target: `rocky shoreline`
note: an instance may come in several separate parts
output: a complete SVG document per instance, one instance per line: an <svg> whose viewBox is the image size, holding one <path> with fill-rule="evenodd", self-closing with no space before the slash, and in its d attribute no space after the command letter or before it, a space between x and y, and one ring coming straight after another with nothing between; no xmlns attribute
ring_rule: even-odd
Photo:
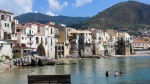
<svg viewBox="0 0 150 84"><path fill-rule="evenodd" d="M12 64L14 63L11 61L9 62L4 63L6 62L0 62L0 73L3 72L8 71L6 70L10 70L14 68L19 67ZM89 59L98 59L96 58L89 58L83 57L85 58L69 58L57 59L51 60L51 63L46 65L57 65L57 62L61 61L74 60L81 60L86 59L84 60ZM150 56L150 54L146 54L148 55L120 55L106 56L100 56L104 58L115 57L128 57L141 56Z"/></svg>

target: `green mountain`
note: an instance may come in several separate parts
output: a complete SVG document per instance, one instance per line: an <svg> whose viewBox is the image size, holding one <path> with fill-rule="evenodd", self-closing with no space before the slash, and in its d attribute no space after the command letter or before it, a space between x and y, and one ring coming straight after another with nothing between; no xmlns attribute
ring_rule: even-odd
<svg viewBox="0 0 150 84"><path fill-rule="evenodd" d="M90 18L91 17L75 17L61 16L51 16L40 13L25 13L27 14L23 14L15 17L14 18L20 22L18 23L23 23L21 24L28 22L35 22L44 23L42 24L49 22L55 22L56 24L60 24L61 23L66 25L77 24L82 22Z"/></svg>
<svg viewBox="0 0 150 84"><path fill-rule="evenodd" d="M101 12L99 12L99 13L88 20L79 24L73 25L73 27L80 28L90 28L88 27L97 28L106 28L104 29L109 28L115 29L124 28L134 28L132 29L141 28L146 28L150 27L150 5L134 1L126 1L128 2L124 2L116 4L109 8Z"/></svg>

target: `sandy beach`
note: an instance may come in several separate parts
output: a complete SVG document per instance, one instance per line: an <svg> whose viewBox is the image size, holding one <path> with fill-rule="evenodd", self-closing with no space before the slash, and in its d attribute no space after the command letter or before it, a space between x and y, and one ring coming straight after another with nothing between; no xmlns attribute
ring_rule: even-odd
<svg viewBox="0 0 150 84"><path fill-rule="evenodd" d="M18 66L14 66L12 63L10 68L10 64L6 63L8 64L4 63L0 63L0 72L4 72L8 70L10 70L17 67Z"/></svg>

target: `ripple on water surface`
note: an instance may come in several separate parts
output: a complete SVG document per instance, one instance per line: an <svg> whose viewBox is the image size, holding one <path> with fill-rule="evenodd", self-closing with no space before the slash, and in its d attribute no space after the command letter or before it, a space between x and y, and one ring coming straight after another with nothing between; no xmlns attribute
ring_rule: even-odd
<svg viewBox="0 0 150 84"><path fill-rule="evenodd" d="M79 60L63 61L61 61L69 64L65 65L58 65L52 66L34 67L23 67L19 68L19 67L15 69L6 71L0 73L0 84L27 84L27 75L36 74L71 74L71 80L72 84L139 84L143 83L145 84L149 84L150 80L149 76L150 70L150 56L142 56L140 57L113 57L109 59L110 58L93 59L83 60ZM119 72L119 70L123 70L125 74L124 76L114 77L115 70ZM108 70L110 74L110 76L109 77L105 77L105 72ZM72 64L72 63L76 63L77 64Z"/></svg>

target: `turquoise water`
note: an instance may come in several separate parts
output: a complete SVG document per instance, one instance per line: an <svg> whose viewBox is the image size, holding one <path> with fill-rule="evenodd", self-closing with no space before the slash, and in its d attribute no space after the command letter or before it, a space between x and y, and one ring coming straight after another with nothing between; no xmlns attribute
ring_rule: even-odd
<svg viewBox="0 0 150 84"><path fill-rule="evenodd" d="M143 84L149 84L150 82L150 56L142 56L140 57L117 57L107 58L95 59L81 60L63 61L63 62L67 63L71 63L75 62L78 64L74 65L73 64L67 65L58 65L52 66L34 67L22 67L9 70L7 70L4 72L0 72L0 84L27 84L27 75L46 74L44 75L49 74L51 75L56 74L71 74L71 80L72 84ZM123 76L118 76L117 79L114 75L115 71L118 71L119 73L119 69L120 70L124 71L125 75ZM110 76L109 77L105 77L105 72L108 70L110 74Z"/></svg>

